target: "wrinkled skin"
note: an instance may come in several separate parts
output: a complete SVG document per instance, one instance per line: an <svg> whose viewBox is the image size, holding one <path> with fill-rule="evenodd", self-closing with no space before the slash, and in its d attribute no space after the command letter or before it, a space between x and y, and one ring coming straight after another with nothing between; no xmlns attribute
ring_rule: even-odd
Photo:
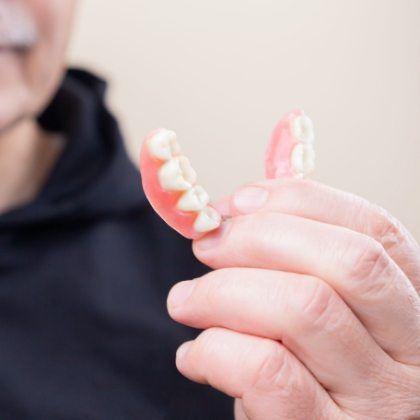
<svg viewBox="0 0 420 420"><path fill-rule="evenodd" d="M171 316L180 322L205 329L195 341L182 345L177 356L177 366L184 375L198 382L208 383L236 399L235 410L237 419L380 418L420 418L420 318L419 305L420 276L419 247L404 228L385 212L360 199L311 182L271 181L261 184L269 193L267 202L260 210L239 208L238 194L231 199L230 208L233 216L220 231L194 243L194 249L198 258L216 270L200 279L178 284L171 292L167 303ZM72 19L75 0L0 0L0 16L7 7L21 6L37 37L28 47L0 47L0 144L13 137L10 133L34 119L52 96L62 75L65 50Z"/></svg>
<svg viewBox="0 0 420 420"><path fill-rule="evenodd" d="M263 182L239 191L220 205L224 208L229 207L232 218L226 221L223 228L195 242L194 249L196 257L216 270L201 278L182 282L174 286L168 297L168 312L176 321L205 330L194 341L183 344L178 351L176 361L179 371L192 380L210 385L235 398L235 414L237 419L403 419L420 418L420 251L418 245L403 226L385 211L359 198L310 181L275 180Z"/></svg>

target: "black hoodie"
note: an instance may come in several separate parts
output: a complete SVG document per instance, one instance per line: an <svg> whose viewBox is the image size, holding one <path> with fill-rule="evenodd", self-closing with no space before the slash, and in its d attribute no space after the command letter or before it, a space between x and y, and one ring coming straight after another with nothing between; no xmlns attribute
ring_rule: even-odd
<svg viewBox="0 0 420 420"><path fill-rule="evenodd" d="M70 70L66 76L56 96L38 121L47 130L64 132L67 141L66 147L39 196L30 204L0 216L0 419L113 419L219 419L232 418L232 401L207 387L194 384L185 379L175 370L174 357L177 346L195 336L197 332L176 324L169 319L165 305L168 289L178 280L195 278L206 270L192 256L190 243L172 231L155 215L142 192L138 173L127 157L117 124L104 105L105 82L88 73L80 70Z"/></svg>

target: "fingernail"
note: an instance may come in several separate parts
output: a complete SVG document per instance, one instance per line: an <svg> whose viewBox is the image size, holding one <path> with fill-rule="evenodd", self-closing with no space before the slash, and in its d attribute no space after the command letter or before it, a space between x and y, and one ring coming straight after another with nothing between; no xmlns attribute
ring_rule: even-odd
<svg viewBox="0 0 420 420"><path fill-rule="evenodd" d="M172 288L169 294L168 299L168 305L169 309L174 309L178 307L183 305L187 300L191 294L195 286L195 280L190 280L188 281L184 281L177 284Z"/></svg>
<svg viewBox="0 0 420 420"><path fill-rule="evenodd" d="M195 247L199 250L207 250L216 247L223 240L231 226L231 221L229 219L224 221L218 229L206 235L200 239L195 241Z"/></svg>
<svg viewBox="0 0 420 420"><path fill-rule="evenodd" d="M262 208L265 204L267 202L269 193L265 188L254 186L248 186L240 189L235 192L233 198L233 203L236 209L241 213L251 213L256 211Z"/></svg>
<svg viewBox="0 0 420 420"><path fill-rule="evenodd" d="M176 360L179 361L184 357L191 345L192 341L188 341L184 343L177 349L176 356Z"/></svg>

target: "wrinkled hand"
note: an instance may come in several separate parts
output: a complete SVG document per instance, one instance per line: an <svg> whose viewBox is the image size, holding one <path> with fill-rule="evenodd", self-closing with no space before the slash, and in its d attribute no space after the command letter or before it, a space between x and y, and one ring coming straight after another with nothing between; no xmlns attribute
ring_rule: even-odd
<svg viewBox="0 0 420 420"><path fill-rule="evenodd" d="M236 399L235 412L237 419L309 419L364 418L397 419L420 418L420 250L416 242L400 224L384 211L359 198L310 181L277 180L264 182L238 191L230 201L231 217L220 230L194 243L196 257L216 270L198 279L179 283L171 290L168 300L169 314L179 322L205 330L194 341L183 344L178 351L176 363L180 372L192 380L209 384Z"/></svg>

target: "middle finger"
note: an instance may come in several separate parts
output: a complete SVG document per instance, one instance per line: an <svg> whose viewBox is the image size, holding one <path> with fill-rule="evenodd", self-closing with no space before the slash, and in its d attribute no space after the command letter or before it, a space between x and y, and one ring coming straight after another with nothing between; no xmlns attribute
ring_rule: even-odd
<svg viewBox="0 0 420 420"><path fill-rule="evenodd" d="M206 264L214 268L239 267L251 267L285 271L311 275L325 280L343 299L356 314L382 348L399 361L416 364L420 362L420 347L417 339L420 328L420 299L412 284L380 244L368 236L340 227L298 217L276 213L257 213L245 216L238 216L224 222L224 227L194 243L194 251L197 257Z"/></svg>
<svg viewBox="0 0 420 420"><path fill-rule="evenodd" d="M179 283L171 291L168 298L168 309L171 316L177 321L196 328L205 329L216 327L222 327L239 332L280 341L299 358L326 388L337 394L365 395L372 388L371 384L384 374L384 366L391 366L392 361L374 341L350 310L331 288L319 279L307 276L268 270L243 268L232 268L214 271L196 280Z"/></svg>

